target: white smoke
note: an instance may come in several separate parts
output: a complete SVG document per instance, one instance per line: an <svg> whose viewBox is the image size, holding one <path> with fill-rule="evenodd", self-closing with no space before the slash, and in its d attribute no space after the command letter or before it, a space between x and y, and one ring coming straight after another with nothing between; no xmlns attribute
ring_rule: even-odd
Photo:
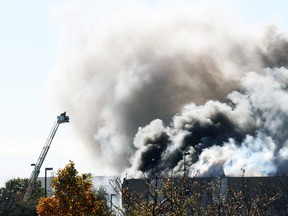
<svg viewBox="0 0 288 216"><path fill-rule="evenodd" d="M223 20L216 15L207 16L191 9L176 8L144 7L130 4L102 10L97 8L100 3L95 4L90 1L74 1L74 4L59 5L57 9L58 13L60 39L59 58L55 68L56 93L61 105L72 116L75 127L83 141L95 156L95 166L99 169L106 169L119 173L129 167L125 172L132 176L149 175L158 172L179 174L183 172L183 152L191 152L185 158L190 175L238 175L244 168L249 175L268 175L280 172L287 159L286 133L284 129L287 122L286 100L287 70L286 71L288 45L286 37L280 34L272 27L268 28L260 34Z"/></svg>
<svg viewBox="0 0 288 216"><path fill-rule="evenodd" d="M149 173L151 170L143 168L143 161L147 160L145 154L150 150L150 154L157 157L160 155L161 159L157 164L158 168L165 173L173 172L175 174L183 174L183 156L180 154L187 151L191 152L188 158L186 155L186 164L191 176L199 175L201 176L214 175L241 176L244 169L245 175L252 176L273 175L288 172L283 164L287 163L287 134L286 129L288 117L287 106L286 108L285 103L288 98L287 88L288 84L288 69L282 68L267 69L260 74L252 72L246 74L241 81L241 88L242 93L235 91L228 95L229 102L223 103L216 101L209 101L202 105L197 106L193 103L185 106L182 111L173 118L173 122L170 127L164 128L163 123L159 120L151 122L151 124L139 130L134 140L134 144L138 149L136 156L131 164L135 165L126 172L133 174L136 170L137 175L143 176L145 173L139 173L139 169ZM175 136L184 135L180 141L176 142L175 141L165 142L170 145L163 150L157 150L163 133L168 134L166 140L176 140ZM167 167L167 159L172 161L177 150L181 157L176 161L181 165L171 167ZM163 125L156 130L154 125ZM190 139L185 141L188 136ZM198 160L193 161L194 157Z"/></svg>

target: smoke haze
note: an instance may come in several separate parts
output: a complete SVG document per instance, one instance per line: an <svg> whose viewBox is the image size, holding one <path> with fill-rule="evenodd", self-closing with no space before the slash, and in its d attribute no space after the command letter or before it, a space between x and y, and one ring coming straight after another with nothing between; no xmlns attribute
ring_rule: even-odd
<svg viewBox="0 0 288 216"><path fill-rule="evenodd" d="M76 130L93 155L97 169L106 169L116 173L125 173L130 177L140 177L152 175L156 173L182 175L184 166L184 156L187 173L191 176L198 175L216 175L239 176L245 169L245 175L275 175L285 172L288 156L288 148L286 127L288 123L287 108L288 100L287 87L288 83L287 56L288 48L287 37L272 26L266 27L261 32L247 29L238 23L229 22L212 13L207 17L207 11L203 13L181 8L167 9L140 7L133 5L110 8L102 12L96 7L89 7L84 3L77 3L74 7L62 9L67 5L60 5L57 9L62 16L58 15L60 40L59 57L55 69L56 94L60 105L65 108L73 120ZM85 9L85 15L79 12L79 7Z"/></svg>

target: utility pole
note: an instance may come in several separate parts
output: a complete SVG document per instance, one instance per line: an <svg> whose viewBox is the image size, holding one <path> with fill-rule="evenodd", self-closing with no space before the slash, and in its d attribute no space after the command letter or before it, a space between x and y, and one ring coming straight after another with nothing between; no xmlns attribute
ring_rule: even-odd
<svg viewBox="0 0 288 216"><path fill-rule="evenodd" d="M51 167L47 168L45 168L45 179L44 177L45 185L44 184L45 191L45 199L47 196L47 170L53 170L53 168Z"/></svg>
<svg viewBox="0 0 288 216"><path fill-rule="evenodd" d="M190 153L188 152L183 152L183 164L184 162L183 174L185 179L186 173L186 163L185 159L186 155L190 155Z"/></svg>

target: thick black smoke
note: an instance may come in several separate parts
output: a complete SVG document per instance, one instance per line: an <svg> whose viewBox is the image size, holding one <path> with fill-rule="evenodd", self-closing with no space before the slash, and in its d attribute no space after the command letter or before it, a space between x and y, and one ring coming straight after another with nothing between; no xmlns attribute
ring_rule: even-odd
<svg viewBox="0 0 288 216"><path fill-rule="evenodd" d="M60 53L59 62L56 66L58 84L57 93L59 100L73 118L74 124L84 143L91 148L95 158L95 166L99 169L107 169L120 173L126 168L127 175L136 177L158 173L179 175L183 173L185 152L185 162L189 175L241 175L241 169L245 169L247 175L272 175L284 172L288 156L287 136L286 127L288 122L286 105L288 100L287 85L288 42L286 36L281 34L272 26L258 33L243 28L234 23L228 23L216 17L207 18L206 14L194 16L192 11L181 10L176 8L172 11L156 8L149 10L133 6L119 10L109 9L108 13L98 14L90 8L85 13L84 18L75 12L79 10L65 8L66 13L73 19L67 24L65 18L61 28Z"/></svg>

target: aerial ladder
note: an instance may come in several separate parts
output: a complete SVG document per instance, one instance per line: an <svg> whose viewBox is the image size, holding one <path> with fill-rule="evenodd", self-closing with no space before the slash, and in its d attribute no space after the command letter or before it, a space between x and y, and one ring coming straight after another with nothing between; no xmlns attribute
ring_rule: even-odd
<svg viewBox="0 0 288 216"><path fill-rule="evenodd" d="M29 179L28 186L24 199L27 200L30 196L33 189L35 183L39 175L41 167L44 161L49 149L55 135L60 124L63 123L68 123L69 121L69 116L66 115L66 111L58 116L57 115L57 119L54 124L51 131L43 148L38 159L36 164L33 164L34 168L31 174Z"/></svg>

